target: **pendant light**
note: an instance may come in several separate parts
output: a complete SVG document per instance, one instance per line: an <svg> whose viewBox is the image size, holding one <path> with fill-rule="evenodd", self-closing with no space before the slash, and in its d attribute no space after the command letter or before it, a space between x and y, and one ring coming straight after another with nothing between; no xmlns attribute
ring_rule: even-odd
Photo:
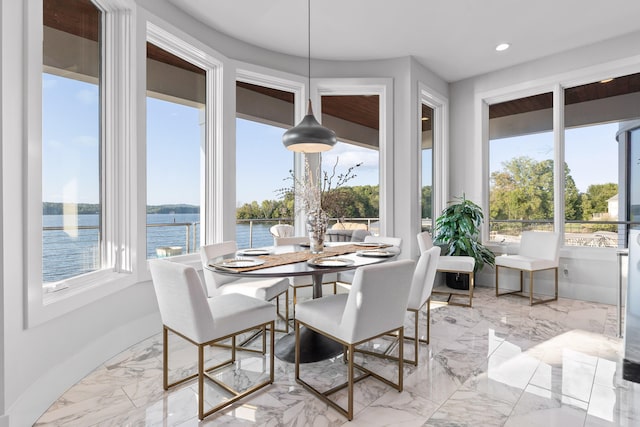
<svg viewBox="0 0 640 427"><path fill-rule="evenodd" d="M286 148L292 151L307 153L315 153L329 150L336 144L337 140L335 132L321 125L315 118L313 113L311 100L309 97L307 114L298 125L286 131L283 136L283 143ZM309 89L310 91L311 65L310 39L311 35L310 0L308 0L308 73Z"/></svg>

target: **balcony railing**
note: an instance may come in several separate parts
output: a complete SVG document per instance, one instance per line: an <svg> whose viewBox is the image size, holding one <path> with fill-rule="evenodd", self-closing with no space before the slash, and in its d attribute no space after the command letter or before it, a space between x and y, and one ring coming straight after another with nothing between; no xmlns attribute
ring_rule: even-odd
<svg viewBox="0 0 640 427"><path fill-rule="evenodd" d="M626 247L628 230L634 227L640 226L639 222L623 221L581 221L571 220L565 222L564 246L604 247L621 248ZM522 231L553 231L553 220L490 220L490 241L505 243L519 242Z"/></svg>
<svg viewBox="0 0 640 427"><path fill-rule="evenodd" d="M43 282L48 283L55 282L100 268L100 229L98 225L80 225L76 226L43 226ZM146 254L148 259L197 252L200 246L200 222L170 222L166 223L147 223L147 247ZM280 223L292 223L292 218L258 219L236 220L236 239L240 249L273 245L273 238L269 230L271 226ZM373 232L377 232L377 218L349 218L340 220L342 222L363 224ZM329 222L330 227L339 221L333 217Z"/></svg>

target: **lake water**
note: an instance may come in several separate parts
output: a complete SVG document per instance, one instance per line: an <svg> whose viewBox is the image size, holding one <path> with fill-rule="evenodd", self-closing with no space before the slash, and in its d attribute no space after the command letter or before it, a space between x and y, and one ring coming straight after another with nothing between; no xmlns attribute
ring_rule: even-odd
<svg viewBox="0 0 640 427"><path fill-rule="evenodd" d="M98 269L100 264L99 225L98 215L77 215L78 226L87 228L64 230L43 230L43 282L54 282ZM148 214L146 222L150 225L147 229L147 258L155 258L163 253L156 248L169 247L179 247L181 253L198 252L200 245L200 227L198 214ZM236 239L240 248L268 246L273 244L273 239L268 229L277 222L255 222L251 229L248 223L236 224ZM63 215L43 215L43 227L63 227Z"/></svg>

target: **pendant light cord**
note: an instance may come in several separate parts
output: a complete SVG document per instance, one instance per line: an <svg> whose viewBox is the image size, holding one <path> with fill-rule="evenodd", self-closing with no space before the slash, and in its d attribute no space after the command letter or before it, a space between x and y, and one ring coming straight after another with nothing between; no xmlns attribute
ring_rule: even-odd
<svg viewBox="0 0 640 427"><path fill-rule="evenodd" d="M311 34L311 21L310 14L311 16L310 7L311 0L308 0L308 82L309 100L310 102L311 96L310 89L311 71L311 67L310 48L311 44L310 40Z"/></svg>

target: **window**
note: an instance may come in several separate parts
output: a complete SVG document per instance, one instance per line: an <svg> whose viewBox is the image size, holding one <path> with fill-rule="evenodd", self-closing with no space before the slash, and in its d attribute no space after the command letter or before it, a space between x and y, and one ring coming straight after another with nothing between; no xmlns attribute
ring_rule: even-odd
<svg viewBox="0 0 640 427"><path fill-rule="evenodd" d="M564 88L557 86L557 99L565 99L555 114L564 124L564 128L553 129L553 93L547 93L489 105L490 215L491 240L502 242L518 241L522 229L549 230L559 227L564 236L564 246L626 247L628 228L634 225L631 190L633 186L633 147L631 134L622 130L635 128L640 117L640 73ZM563 172L562 179L554 179L553 173ZM562 162L563 168L554 167L555 162ZM560 204L563 212L554 212ZM554 203L554 195L561 199ZM560 143L554 147L554 139ZM556 188L558 182L563 186Z"/></svg>
<svg viewBox="0 0 640 427"><path fill-rule="evenodd" d="M283 199L278 190L288 187L290 183L286 179L290 176L288 171L293 169L294 154L283 146L282 139L284 131L294 125L294 93L245 82L238 81L236 85L236 103L237 107L236 130L236 189L237 211L236 238L239 248L273 245L273 238L269 230L272 225L279 223L292 223L294 216L293 200Z"/></svg>
<svg viewBox="0 0 640 427"><path fill-rule="evenodd" d="M624 163L618 160L625 157L625 144L617 140L616 136L624 121L640 117L640 109L634 106L633 96L627 89L640 85L640 75L633 75L572 87L565 90L565 160L569 170L565 190L566 209L565 214L565 245L577 246L616 247L623 246L626 238L626 225L620 222L625 220L625 210L619 214L620 189L624 189Z"/></svg>
<svg viewBox="0 0 640 427"><path fill-rule="evenodd" d="M201 168L205 139L206 71L151 43L147 43L147 234L147 258L165 257L197 252L200 246L200 210L202 173Z"/></svg>
<svg viewBox="0 0 640 427"><path fill-rule="evenodd" d="M490 209L490 239L505 242L518 241L523 230L552 230L554 215L554 147L553 124L553 97L551 92L510 101L489 106Z"/></svg>
<svg viewBox="0 0 640 427"><path fill-rule="evenodd" d="M322 171L331 181L332 191L324 197L323 206L330 218L330 225L340 221L346 228L365 227L374 234L379 234L380 190L379 181L380 165L380 95L323 95L322 100L322 125L336 132L339 142L329 151L322 153ZM353 176L338 186L341 174L345 176Z"/></svg>
<svg viewBox="0 0 640 427"><path fill-rule="evenodd" d="M425 104L421 104L421 147L420 151L421 159L421 174L420 178L421 186L420 190L421 222L420 230L432 232L434 215L433 212L433 162L434 134L433 130L434 122L434 110Z"/></svg>
<svg viewBox="0 0 640 427"><path fill-rule="evenodd" d="M43 0L42 135L42 280L45 284L60 281L102 268L103 234L103 194L101 188L103 168L102 156L101 119L101 30L102 14L90 0Z"/></svg>

